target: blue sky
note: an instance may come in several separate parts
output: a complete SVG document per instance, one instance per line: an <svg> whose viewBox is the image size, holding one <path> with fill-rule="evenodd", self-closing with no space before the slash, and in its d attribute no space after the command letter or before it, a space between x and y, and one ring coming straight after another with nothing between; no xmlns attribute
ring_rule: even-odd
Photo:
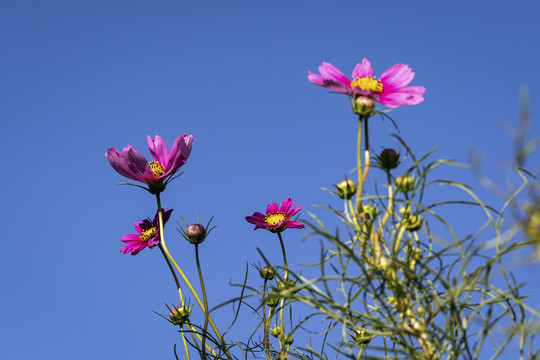
<svg viewBox="0 0 540 360"><path fill-rule="evenodd" d="M258 262L257 247L279 262L279 244L270 233L253 230L243 217L290 196L307 211L318 212L311 204L327 204L335 201L319 188L338 182L355 166L356 121L344 96L333 95L307 81L307 70L315 71L324 60L333 63L349 76L355 64L368 57L377 75L396 63L408 63L417 74L412 84L426 87L425 102L417 106L400 108L392 113L404 138L419 155L438 145L437 157L467 162L467 152L472 145L484 153L484 171L504 187L508 162L512 154L512 142L500 124L515 124L519 108L518 89L525 84L530 90L533 125L531 136L540 135L533 121L538 118L540 71L538 66L540 33L537 17L540 7L537 1L356 1L199 1L47 1L7 0L0 3L0 114L4 138L1 150L17 165L2 176L2 214L5 245L0 253L2 340L1 359L171 359L177 335L169 324L151 312L176 301L174 285L158 250L146 250L134 257L121 255L119 237L133 231L133 223L154 214L154 198L141 190L115 185L123 179L113 171L103 154L111 146L121 148L128 143L148 156L145 136L159 134L170 144L181 133L194 134L193 150L183 174L164 194L164 208L174 208L173 218L194 222L199 212L203 223L212 216L217 227L201 248L210 298L214 305L237 294L228 283L242 280L246 262ZM285 233L291 264L306 263L318 257L318 245L302 240L305 230ZM179 257L186 272L194 275L192 248L168 226L169 247ZM398 145L388 134L396 132L388 120L371 122L371 144L375 150ZM469 170L442 170L440 176L470 182L479 187ZM477 225L470 218L464 221L463 236ZM529 282L539 284L538 268L533 265ZM480 188L480 192L496 205L499 200ZM232 313L227 310L218 316L226 324Z"/></svg>

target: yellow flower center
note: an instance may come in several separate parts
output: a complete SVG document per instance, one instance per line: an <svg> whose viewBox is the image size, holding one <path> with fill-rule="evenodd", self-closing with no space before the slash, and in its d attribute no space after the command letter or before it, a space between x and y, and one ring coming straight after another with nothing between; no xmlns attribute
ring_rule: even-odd
<svg viewBox="0 0 540 360"><path fill-rule="evenodd" d="M373 77L369 76L365 77L358 77L351 82L351 87L357 87L363 90L371 91L374 93L382 93L383 91L383 84L379 81L381 80L377 80Z"/></svg>
<svg viewBox="0 0 540 360"><path fill-rule="evenodd" d="M279 222L286 220L286 218L284 214L282 213L273 213L275 214L271 214L265 217L264 222L272 226L275 226L279 224Z"/></svg>
<svg viewBox="0 0 540 360"><path fill-rule="evenodd" d="M165 169L163 165L158 162L153 161L149 163L150 168L152 172L154 179L158 179L157 178L165 173Z"/></svg>
<svg viewBox="0 0 540 360"><path fill-rule="evenodd" d="M139 237L141 241L145 241L145 242L152 238L156 235L157 227L155 226L151 226L151 227L143 231L143 232Z"/></svg>

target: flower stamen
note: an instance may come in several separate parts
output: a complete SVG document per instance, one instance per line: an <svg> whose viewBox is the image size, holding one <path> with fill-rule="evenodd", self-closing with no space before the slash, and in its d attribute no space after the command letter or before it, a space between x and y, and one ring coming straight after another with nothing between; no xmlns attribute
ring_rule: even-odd
<svg viewBox="0 0 540 360"><path fill-rule="evenodd" d="M152 172L154 179L158 179L157 178L165 173L165 169L163 165L158 162L153 161L149 163L150 168Z"/></svg>
<svg viewBox="0 0 540 360"><path fill-rule="evenodd" d="M355 87L359 88L363 90L371 91L374 93L382 93L383 91L383 85L380 80L376 80L375 78L371 76L366 76L368 77L358 77L352 81L351 86L351 87Z"/></svg>
<svg viewBox="0 0 540 360"><path fill-rule="evenodd" d="M287 219L284 213L278 212L280 213L273 213L268 215L264 218L264 222L269 225L274 226L278 225L281 221L287 220Z"/></svg>
<svg viewBox="0 0 540 360"><path fill-rule="evenodd" d="M140 240L145 242L154 237L155 237L157 231L157 227L156 226L152 226L144 230L143 231L139 238L140 238Z"/></svg>

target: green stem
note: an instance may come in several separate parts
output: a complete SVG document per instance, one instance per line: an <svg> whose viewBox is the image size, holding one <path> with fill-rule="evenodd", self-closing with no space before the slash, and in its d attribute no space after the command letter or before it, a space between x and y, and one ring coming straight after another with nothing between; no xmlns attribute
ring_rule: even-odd
<svg viewBox="0 0 540 360"><path fill-rule="evenodd" d="M362 204L361 199L363 192L362 169L361 146L363 122L363 118L360 114L359 119L359 123L357 139L357 166L358 182L356 198L356 213L359 214L362 212L363 205Z"/></svg>
<svg viewBox="0 0 540 360"><path fill-rule="evenodd" d="M274 307L269 307L268 317L267 318L265 326L265 331L267 338L266 348L266 352L268 360L272 360L272 357L270 351L269 333L270 331L271 320L274 314L273 315L274 309Z"/></svg>
<svg viewBox="0 0 540 360"><path fill-rule="evenodd" d="M174 266L190 290L201 309L204 309L204 305L193 287L184 273L174 259L168 250L164 239L163 222L163 217L160 196L159 192L156 195L158 210L158 215L160 230L161 243L162 247L168 258ZM210 315L208 317L209 322L217 337L220 342L224 352L229 360L232 360L232 356L231 356L223 339L217 328Z"/></svg>
<svg viewBox="0 0 540 360"><path fill-rule="evenodd" d="M286 253L283 240L280 232L277 233L277 234L279 238L283 256L284 264L284 280L287 280L288 278L288 267Z"/></svg>
<svg viewBox="0 0 540 360"><path fill-rule="evenodd" d="M263 316L262 316L264 327L264 333L263 344L268 360L272 360L270 352L270 341L269 336L270 336L269 332L271 320L270 316L272 313L272 307L269 307L269 316L267 320L266 313L266 305L267 279L264 279L262 304Z"/></svg>
<svg viewBox="0 0 540 360"><path fill-rule="evenodd" d="M285 338L285 331L283 317L285 299L282 296L280 307L280 326L281 330L280 339L280 351L281 359L285 359L286 355ZM289 272L287 260L286 253L283 240L280 232L277 232L279 238L283 256L284 264L284 272L283 285L283 289L287 289L289 286L288 278Z"/></svg>
<svg viewBox="0 0 540 360"><path fill-rule="evenodd" d="M365 117L367 118L364 118L364 125L365 141L365 145L364 156L365 166L364 170L362 174L362 183L363 185L366 181L370 166L370 161L369 142L369 138L368 123L369 117Z"/></svg>
<svg viewBox="0 0 540 360"><path fill-rule="evenodd" d="M207 357L206 356L206 351L205 347L206 343L206 337L209 320L209 314L207 298L204 283L200 264L198 248L199 244L195 244L195 252L197 268L202 292L204 304L204 311L205 317L203 329L202 340L203 358Z"/></svg>
<svg viewBox="0 0 540 360"><path fill-rule="evenodd" d="M180 284L175 271L165 253L162 246L162 240L158 246L159 247L164 258L173 276L179 293L179 297L181 302L181 306L185 306L185 302L184 301L181 289ZM160 236L163 241L163 237L160 231Z"/></svg>

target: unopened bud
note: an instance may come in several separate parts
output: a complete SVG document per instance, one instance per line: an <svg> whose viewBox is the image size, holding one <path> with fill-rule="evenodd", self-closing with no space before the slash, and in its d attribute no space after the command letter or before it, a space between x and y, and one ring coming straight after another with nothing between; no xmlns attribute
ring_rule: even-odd
<svg viewBox="0 0 540 360"><path fill-rule="evenodd" d="M283 281L277 281L277 290L280 291L287 290L291 293L289 294L293 294L297 293L300 289L293 280L289 279L287 279Z"/></svg>
<svg viewBox="0 0 540 360"><path fill-rule="evenodd" d="M400 176L395 179L396 189L397 191L406 193L407 192L412 191L414 188L414 180L412 177L403 175L404 176Z"/></svg>
<svg viewBox="0 0 540 360"><path fill-rule="evenodd" d="M369 205L365 205L363 208L363 213L366 220L373 220L376 218L377 214L377 209L374 207Z"/></svg>
<svg viewBox="0 0 540 360"><path fill-rule="evenodd" d="M187 240L191 243L194 244L199 244L203 242L205 240L206 236L206 230L202 225L198 224L193 224L188 226L185 232Z"/></svg>
<svg viewBox="0 0 540 360"><path fill-rule="evenodd" d="M286 345L290 345L293 344L294 340L293 336L291 335L285 337L284 341Z"/></svg>
<svg viewBox="0 0 540 360"><path fill-rule="evenodd" d="M271 330L271 335L277 338L281 333L281 328L276 326L272 329Z"/></svg>
<svg viewBox="0 0 540 360"><path fill-rule="evenodd" d="M381 168L385 170L390 170L394 169L399 165L399 161L400 155L398 152L393 149L388 148L383 150L377 158L377 160Z"/></svg>
<svg viewBox="0 0 540 360"><path fill-rule="evenodd" d="M352 336L354 341L356 345L364 345L369 344L369 343L374 337L369 331L357 329L353 332Z"/></svg>
<svg viewBox="0 0 540 360"><path fill-rule="evenodd" d="M276 270L273 267L269 266L266 266L261 269L260 270L260 275L263 279L268 280L273 280L276 274Z"/></svg>
<svg viewBox="0 0 540 360"><path fill-rule="evenodd" d="M373 111L375 107L375 101L372 97L361 95L356 97L353 104L353 111L357 114L364 116L370 116Z"/></svg>
<svg viewBox="0 0 540 360"><path fill-rule="evenodd" d="M280 299L280 296L276 293L272 292L272 293L267 294L266 301L265 299L266 305L267 305L271 307L275 307L277 306Z"/></svg>
<svg viewBox="0 0 540 360"><path fill-rule="evenodd" d="M338 196L343 199L350 199L355 195L356 189L356 185L354 181L350 179L346 179L341 181L336 185L336 187Z"/></svg>
<svg viewBox="0 0 540 360"><path fill-rule="evenodd" d="M406 230L411 231L417 231L421 229L423 222L423 221L419 214L410 214L406 220L405 227Z"/></svg>
<svg viewBox="0 0 540 360"><path fill-rule="evenodd" d="M170 311L170 315L169 315L171 322L175 325L180 325L185 324L189 322L189 317L191 313L191 309L189 307L183 306L178 306L180 307L175 307Z"/></svg>

